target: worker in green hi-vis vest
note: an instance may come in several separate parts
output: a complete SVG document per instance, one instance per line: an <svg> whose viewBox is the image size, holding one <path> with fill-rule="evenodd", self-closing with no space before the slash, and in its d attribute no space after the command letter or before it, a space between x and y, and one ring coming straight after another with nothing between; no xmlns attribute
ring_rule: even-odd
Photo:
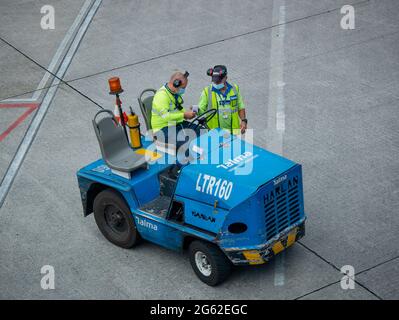
<svg viewBox="0 0 399 320"><path fill-rule="evenodd" d="M217 113L207 124L210 129L217 128L222 128L228 130L234 134L245 133L248 122L246 118L245 107L237 84L227 82L227 68L223 65L216 65L214 68L208 69L207 74L212 77L212 84L204 88L202 91L198 107L200 115L210 109L216 109Z"/></svg>
<svg viewBox="0 0 399 320"><path fill-rule="evenodd" d="M194 118L196 114L191 110L185 110L183 107L183 99L182 97L188 84L188 77L189 73L187 71L183 74L182 72L174 72L170 78L169 82L164 85L158 90L154 96L152 104L152 108L151 125L154 133L168 128L168 126L176 126L179 128L186 125L185 120Z"/></svg>
<svg viewBox="0 0 399 320"><path fill-rule="evenodd" d="M186 110L183 106L184 101L182 97L188 84L188 77L189 73L187 71L183 74L182 72L174 72L170 78L169 82L162 86L156 93L153 98L152 107L151 124L155 139L160 142L175 144L177 149L186 141L178 141L178 134L182 129L184 134L187 132L183 129L189 128L190 124L187 120L193 119L197 114L192 109Z"/></svg>

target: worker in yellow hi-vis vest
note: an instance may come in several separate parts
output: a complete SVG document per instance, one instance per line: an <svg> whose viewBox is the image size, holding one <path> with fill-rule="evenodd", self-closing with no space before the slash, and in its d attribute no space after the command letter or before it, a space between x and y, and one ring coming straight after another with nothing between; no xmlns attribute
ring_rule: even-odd
<svg viewBox="0 0 399 320"><path fill-rule="evenodd" d="M247 126L247 122L244 103L237 84L227 82L227 68L223 65L216 65L214 68L208 69L207 74L212 77L212 84L204 88L201 95L198 107L199 109L199 115L210 109L216 109L217 113L207 124L210 129L217 128L222 128L228 130L234 134L245 133Z"/></svg>

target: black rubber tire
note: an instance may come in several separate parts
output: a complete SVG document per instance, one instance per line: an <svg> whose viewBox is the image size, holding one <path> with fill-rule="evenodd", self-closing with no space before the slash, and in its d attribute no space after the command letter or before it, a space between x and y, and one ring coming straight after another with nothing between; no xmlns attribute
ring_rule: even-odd
<svg viewBox="0 0 399 320"><path fill-rule="evenodd" d="M210 286L215 286L221 283L227 279L230 274L232 269L232 265L230 261L222 251L215 245L211 243L199 240L195 240L190 244L189 249L189 256L191 265L198 278L206 284ZM195 261L195 254L198 250L205 254L207 259L211 266L211 273L209 276L205 276L198 268Z"/></svg>
<svg viewBox="0 0 399 320"><path fill-rule="evenodd" d="M133 217L124 199L115 191L111 189L106 189L98 194L94 200L93 207L94 215L96 223L101 232L107 240L116 245L123 248L131 248L139 241L139 237ZM111 227L112 224L107 221L108 211L115 211L122 222L117 226ZM118 227L124 230L117 230Z"/></svg>

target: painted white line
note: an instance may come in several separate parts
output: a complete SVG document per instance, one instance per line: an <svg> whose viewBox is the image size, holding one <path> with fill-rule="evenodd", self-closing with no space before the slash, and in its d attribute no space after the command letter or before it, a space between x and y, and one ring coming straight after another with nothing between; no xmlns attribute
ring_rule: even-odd
<svg viewBox="0 0 399 320"><path fill-rule="evenodd" d="M268 117L268 125L267 127L272 138L269 142L268 148L273 152L280 154L283 154L283 136L285 131L284 88L285 85L283 75L284 77L284 57L285 19L285 0L274 0L273 5L273 25L279 25L272 29L271 40L270 66L269 83Z"/></svg>
<svg viewBox="0 0 399 320"><path fill-rule="evenodd" d="M273 28L271 34L270 72L269 79L268 121L267 127L269 140L268 141L268 149L273 152L282 155L283 153L283 138L285 130L285 126L284 77L284 57L285 19L285 0L273 0L273 10L272 21L273 25L277 25L277 27ZM283 286L285 282L284 267L284 251L275 257L274 286Z"/></svg>
<svg viewBox="0 0 399 320"><path fill-rule="evenodd" d="M2 205L9 190L30 147L37 133L49 107L57 91L59 85L61 81L59 79L63 78L78 48L83 37L87 30L89 25L102 1L103 0L96 0L85 18L78 31L65 57L62 62L60 67L56 75L59 78L54 78L51 86L47 92L26 133L18 148L18 149L0 185L0 208Z"/></svg>
<svg viewBox="0 0 399 320"><path fill-rule="evenodd" d="M63 53L67 47L74 35L76 30L81 23L92 1L93 0L86 0L83 5L77 16L62 41L58 47L56 52L51 61L47 69L49 72L46 71L43 77L39 83L36 89L31 98L21 99L14 99L12 98L0 101L5 103L10 102L30 102L37 101L42 93L44 89L43 89L48 81L52 72L53 74L56 72L56 68L59 63Z"/></svg>
<svg viewBox="0 0 399 320"><path fill-rule="evenodd" d="M0 100L0 103L10 103L17 102L15 103L24 102L36 102L37 100L38 99L28 98L23 98L19 99L10 99Z"/></svg>
<svg viewBox="0 0 399 320"><path fill-rule="evenodd" d="M285 255L285 251L282 251L280 254L275 257L275 258L274 283L275 286L284 286L285 282L285 265L284 267L285 258L284 260Z"/></svg>

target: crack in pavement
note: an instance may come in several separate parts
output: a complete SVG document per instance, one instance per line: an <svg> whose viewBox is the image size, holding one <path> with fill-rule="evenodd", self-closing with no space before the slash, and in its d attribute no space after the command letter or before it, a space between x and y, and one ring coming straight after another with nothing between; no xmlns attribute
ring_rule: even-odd
<svg viewBox="0 0 399 320"><path fill-rule="evenodd" d="M384 300L380 296L358 280L354 279L357 278L355 277L367 271L371 270L384 264L399 258L399 256L392 258L385 261L377 264L374 266L361 271L357 273L355 273L354 277L352 277L348 276L357 284L373 295L380 300ZM303 244L302 242L298 241L298 245L299 244L306 249L328 264L341 273L341 270L333 263L329 261L314 250ZM333 282L300 296L293 300L297 300L304 297L309 295L315 292L317 292L334 284L338 283L342 280L338 280L338 281Z"/></svg>

